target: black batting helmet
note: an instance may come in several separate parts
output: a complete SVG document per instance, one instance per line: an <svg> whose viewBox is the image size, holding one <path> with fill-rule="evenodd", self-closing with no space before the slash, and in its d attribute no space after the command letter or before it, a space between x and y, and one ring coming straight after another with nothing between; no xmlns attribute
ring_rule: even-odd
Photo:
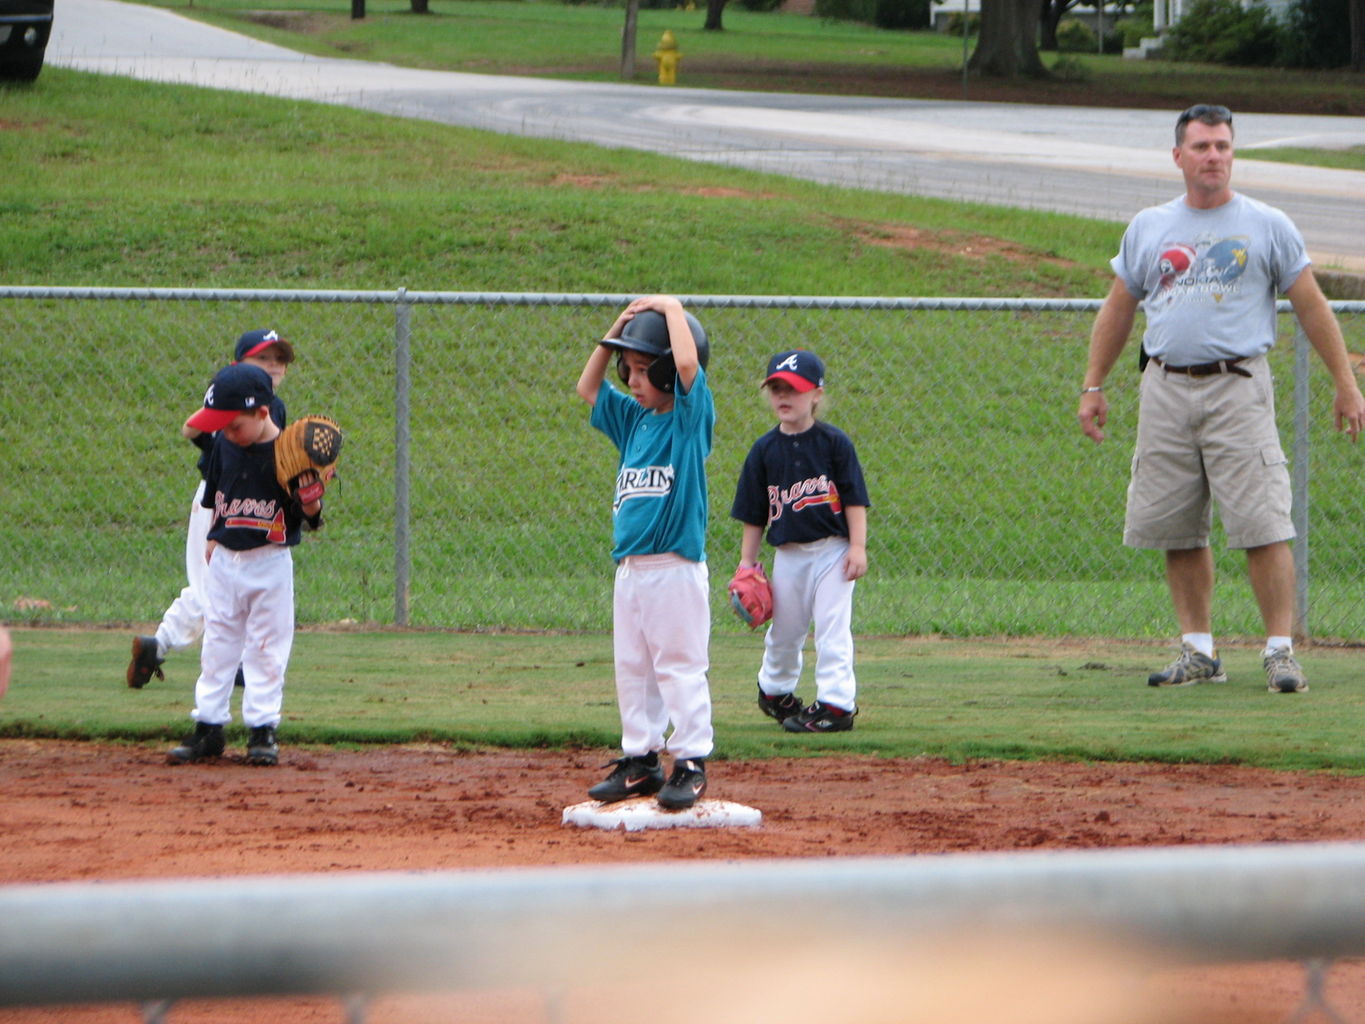
<svg viewBox="0 0 1365 1024"><path fill-rule="evenodd" d="M655 358L647 370L647 376L655 388L666 393L673 393L676 370L671 350L672 346L665 315L652 310L646 310L637 314L625 324L619 337L602 343L618 350L617 370L623 382L628 383L629 373L624 363L625 350L637 351ZM706 333L699 321L690 313L684 313L697 348L699 364L704 370L709 362L709 346Z"/></svg>

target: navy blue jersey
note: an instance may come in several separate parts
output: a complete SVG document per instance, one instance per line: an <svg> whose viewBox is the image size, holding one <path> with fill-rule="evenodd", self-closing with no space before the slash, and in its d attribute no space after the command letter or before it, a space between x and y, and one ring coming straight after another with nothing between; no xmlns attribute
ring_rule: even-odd
<svg viewBox="0 0 1365 1024"><path fill-rule="evenodd" d="M206 479L208 459L213 446L216 434L201 433L190 440L200 449L200 455L196 466L202 477ZM269 408L271 418L281 430L287 425L287 414L285 404L277 395L272 398Z"/></svg>
<svg viewBox="0 0 1365 1024"><path fill-rule="evenodd" d="M799 434L785 434L777 426L757 439L743 464L731 512L732 518L751 525L767 527L767 541L774 546L815 541L831 536L849 536L844 507L870 505L860 463L851 439L840 430L817 420L810 429Z"/></svg>
<svg viewBox="0 0 1365 1024"><path fill-rule="evenodd" d="M216 433L207 460L203 506L215 510L207 538L233 550L247 550L271 544L290 546L299 544L304 516L301 508L278 483L275 473L274 440L242 447Z"/></svg>

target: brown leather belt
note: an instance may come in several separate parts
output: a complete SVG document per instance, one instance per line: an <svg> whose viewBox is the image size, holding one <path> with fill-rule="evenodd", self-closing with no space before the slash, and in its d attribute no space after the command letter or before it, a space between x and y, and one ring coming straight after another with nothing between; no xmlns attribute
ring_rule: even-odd
<svg viewBox="0 0 1365 1024"><path fill-rule="evenodd" d="M1207 376L1230 373L1250 378L1253 374L1237 364L1243 362L1243 357L1187 366L1171 366L1158 357L1151 357L1153 362L1157 364L1164 372L1184 374L1191 376Z"/></svg>

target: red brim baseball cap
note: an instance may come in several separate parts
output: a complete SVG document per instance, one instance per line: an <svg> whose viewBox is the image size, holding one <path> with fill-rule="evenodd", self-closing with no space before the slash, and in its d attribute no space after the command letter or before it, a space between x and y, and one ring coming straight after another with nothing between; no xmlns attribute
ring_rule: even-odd
<svg viewBox="0 0 1365 1024"><path fill-rule="evenodd" d="M788 384L799 392L807 392L824 385L825 368L823 362L812 351L801 349L778 353L769 360L764 386L775 380L780 380Z"/></svg>
<svg viewBox="0 0 1365 1024"><path fill-rule="evenodd" d="M275 330L262 329L245 332L238 340L235 346L235 360L239 362L249 357L258 355L273 347L278 349L281 357L285 363L293 363L295 356L292 344L279 335Z"/></svg>
<svg viewBox="0 0 1365 1024"><path fill-rule="evenodd" d="M781 380L788 384L797 392L806 392L812 390L819 385L796 373L782 371L771 375L764 380L764 386L776 380Z"/></svg>
<svg viewBox="0 0 1365 1024"><path fill-rule="evenodd" d="M190 416L186 422L188 426L205 433L215 433L223 429L239 415L242 410L222 410L205 408Z"/></svg>
<svg viewBox="0 0 1365 1024"><path fill-rule="evenodd" d="M216 432L224 428L241 413L269 407L273 397L273 385L269 374L261 368L250 364L234 363L220 370L214 377L204 397L203 408L189 417L186 422L189 427L208 433Z"/></svg>

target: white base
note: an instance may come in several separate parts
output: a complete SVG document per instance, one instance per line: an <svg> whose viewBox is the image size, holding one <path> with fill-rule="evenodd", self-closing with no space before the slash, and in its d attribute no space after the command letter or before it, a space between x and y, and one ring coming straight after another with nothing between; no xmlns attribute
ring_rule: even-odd
<svg viewBox="0 0 1365 1024"><path fill-rule="evenodd" d="M679 828L756 827L762 823L762 813L757 809L730 802L715 800L701 800L689 809L678 811L664 811L653 797L638 797L614 803L590 801L564 808L561 824L631 832L649 829Z"/></svg>

